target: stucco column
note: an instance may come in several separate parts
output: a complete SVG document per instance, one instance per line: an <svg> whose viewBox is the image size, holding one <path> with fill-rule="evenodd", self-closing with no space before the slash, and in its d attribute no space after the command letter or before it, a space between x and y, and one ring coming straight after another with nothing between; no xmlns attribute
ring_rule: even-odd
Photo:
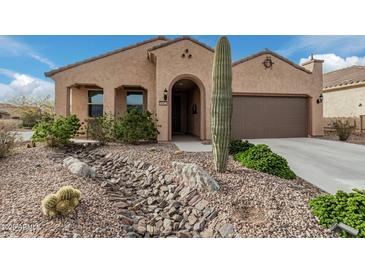
<svg viewBox="0 0 365 274"><path fill-rule="evenodd" d="M71 96L71 114L75 114L82 122L88 118L88 90L85 88L80 88L72 87Z"/></svg>
<svg viewBox="0 0 365 274"><path fill-rule="evenodd" d="M56 114L61 116L65 116L69 115L70 111L70 88L66 86L56 82L55 87L55 112Z"/></svg>
<svg viewBox="0 0 365 274"><path fill-rule="evenodd" d="M115 88L110 86L103 86L103 93L104 113L115 115L115 102L116 98L115 93Z"/></svg>
<svg viewBox="0 0 365 274"><path fill-rule="evenodd" d="M312 91L313 89L312 97L309 101L310 105L309 109L310 113L309 118L310 116L311 122L311 136L322 136L324 132L323 129L323 102L316 103L322 93L323 83L323 60L312 59L307 62L301 65L312 72L311 79L312 77Z"/></svg>
<svg viewBox="0 0 365 274"><path fill-rule="evenodd" d="M157 128L159 132L158 139L158 141L168 141L169 139L169 117L170 113L169 112L169 108L171 108L171 91L169 91L167 102L163 102L163 97L165 88L168 89L169 87L164 85L162 82L158 82L156 86L156 110ZM161 103L160 105L160 101L162 101Z"/></svg>

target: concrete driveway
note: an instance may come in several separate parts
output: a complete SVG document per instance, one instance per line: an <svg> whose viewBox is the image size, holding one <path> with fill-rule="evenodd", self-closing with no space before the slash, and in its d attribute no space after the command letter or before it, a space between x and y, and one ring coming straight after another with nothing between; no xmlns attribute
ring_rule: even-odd
<svg viewBox="0 0 365 274"><path fill-rule="evenodd" d="M287 159L290 166L297 175L309 182L330 193L334 193L338 190L351 191L352 188L360 188L365 189L365 146L335 141L331 141L312 138L277 138L275 139L251 139L249 141L255 144L267 144L273 151Z"/></svg>

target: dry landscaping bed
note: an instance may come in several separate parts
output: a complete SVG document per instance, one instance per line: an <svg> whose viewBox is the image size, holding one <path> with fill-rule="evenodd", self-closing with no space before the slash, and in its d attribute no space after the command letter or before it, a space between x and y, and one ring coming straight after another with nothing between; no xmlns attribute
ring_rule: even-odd
<svg viewBox="0 0 365 274"><path fill-rule="evenodd" d="M351 143L363 145L365 145L365 134L363 133L356 132L356 133L351 134L349 138L346 142ZM337 141L339 141L339 139L336 133L334 132L328 132L330 131L324 133L326 134L322 137L318 137L318 138L323 139Z"/></svg>
<svg viewBox="0 0 365 274"><path fill-rule="evenodd" d="M0 160L0 237L7 237L219 237L223 236L244 237L329 237L333 236L329 231L319 226L308 206L308 201L322 192L319 189L300 179L290 181L244 168L230 158L227 173L215 173L211 159L211 153L196 153L176 152L176 147L172 144L155 144L135 146L116 144L101 147L89 147L85 149L69 149L66 153L43 147L29 148L18 148L12 156ZM44 196L55 191L62 185L73 185L82 191L82 201L73 217L46 219L40 211L40 202ZM171 161L195 163L205 170L219 182L221 189L217 192L197 189L179 184L172 175ZM75 156L96 169L97 178L84 178L71 174L62 165L62 160L71 155Z"/></svg>

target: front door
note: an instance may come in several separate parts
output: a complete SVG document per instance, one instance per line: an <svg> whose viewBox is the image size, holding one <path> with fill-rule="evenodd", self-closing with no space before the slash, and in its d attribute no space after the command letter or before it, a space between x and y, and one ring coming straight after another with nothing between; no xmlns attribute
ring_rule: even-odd
<svg viewBox="0 0 365 274"><path fill-rule="evenodd" d="M181 134L182 130L181 129L181 95L173 95L172 102L172 128L173 134L177 134L175 133Z"/></svg>

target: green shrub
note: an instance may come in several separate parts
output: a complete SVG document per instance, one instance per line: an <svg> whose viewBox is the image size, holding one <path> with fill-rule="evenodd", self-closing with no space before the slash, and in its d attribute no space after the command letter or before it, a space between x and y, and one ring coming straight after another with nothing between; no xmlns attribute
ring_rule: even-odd
<svg viewBox="0 0 365 274"><path fill-rule="evenodd" d="M261 144L252 147L245 151L246 152L241 152L235 155L234 159L238 161L243 165L249 168L280 177L286 179L295 179L296 177L295 173L291 170L287 163L286 159L277 154L273 153L270 148L266 145Z"/></svg>
<svg viewBox="0 0 365 274"><path fill-rule="evenodd" d="M33 128L34 133L31 140L38 142L46 141L50 147L64 145L68 144L70 139L75 136L76 133L80 126L80 120L74 115L66 117L48 117L37 123Z"/></svg>
<svg viewBox="0 0 365 274"><path fill-rule="evenodd" d="M359 230L357 237L365 238L365 190L360 190L354 189L353 192L348 193L341 191L339 191L334 195L327 194L321 195L313 199L309 203L313 214L318 217L320 224L327 228L328 228L335 223L341 222L354 228ZM341 237L349 237L350 235L343 231L339 233Z"/></svg>
<svg viewBox="0 0 365 274"><path fill-rule="evenodd" d="M17 133L13 131L17 128L12 124L13 123L0 121L0 158L2 158L8 155L11 149L14 147L17 135Z"/></svg>
<svg viewBox="0 0 365 274"><path fill-rule="evenodd" d="M156 127L151 113L147 111L143 111L132 108L127 111L122 118L119 118L115 123L114 131L116 139L127 143L136 144L142 141L155 141L159 132Z"/></svg>
<svg viewBox="0 0 365 274"><path fill-rule="evenodd" d="M105 143L113 140L114 138L114 120L112 116L110 115L105 114L105 115L98 117L90 119L87 122L87 137L98 141L102 143Z"/></svg>
<svg viewBox="0 0 365 274"><path fill-rule="evenodd" d="M355 126L351 125L347 119L344 123L340 120L336 120L333 124L340 141L347 141L347 140L355 129Z"/></svg>
<svg viewBox="0 0 365 274"><path fill-rule="evenodd" d="M243 152L254 146L254 144L250 143L246 140L244 141L240 139L232 139L231 141L230 139L229 152L232 155L234 155L240 152Z"/></svg>

